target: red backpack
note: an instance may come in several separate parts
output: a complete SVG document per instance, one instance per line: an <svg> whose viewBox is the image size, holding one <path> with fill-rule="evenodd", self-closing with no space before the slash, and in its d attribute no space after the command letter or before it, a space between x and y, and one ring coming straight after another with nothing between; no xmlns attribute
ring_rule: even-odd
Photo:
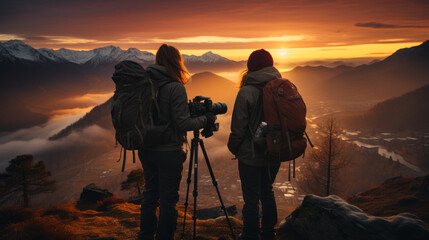
<svg viewBox="0 0 429 240"><path fill-rule="evenodd" d="M307 144L307 140L304 135L306 135L305 131L306 127L306 106L301 96L298 92L296 86L287 79L276 79L267 83L263 89L263 107L265 120L267 123L266 138L267 146L267 150L270 160L276 162L293 161L295 168L295 159L304 154ZM309 143L312 145L310 140Z"/></svg>

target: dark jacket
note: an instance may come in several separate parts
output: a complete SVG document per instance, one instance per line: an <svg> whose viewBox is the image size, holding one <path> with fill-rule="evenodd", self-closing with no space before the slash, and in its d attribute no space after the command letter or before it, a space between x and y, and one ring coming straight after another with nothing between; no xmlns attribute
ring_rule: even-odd
<svg viewBox="0 0 429 240"><path fill-rule="evenodd" d="M181 149L185 141L186 131L203 128L206 124L207 119L204 115L196 118L191 118L189 109L187 96L185 88L182 84L173 79L169 74L166 68L160 65L152 64L146 70L154 81L157 81L160 87L158 94L158 102L160 110L160 118L155 120L156 125L162 125L169 124L169 125L164 133L164 143L155 147L146 150L167 151Z"/></svg>
<svg viewBox="0 0 429 240"><path fill-rule="evenodd" d="M229 137L228 146L229 150L241 161L249 165L258 166L268 165L267 157L265 153L265 149L254 149L252 145L251 134L255 132L259 124L263 120L262 101L262 89L267 82L274 79L281 78L280 72L274 67L267 67L256 71L248 73L245 80L245 85L240 90L237 95L232 116L231 129L231 133Z"/></svg>

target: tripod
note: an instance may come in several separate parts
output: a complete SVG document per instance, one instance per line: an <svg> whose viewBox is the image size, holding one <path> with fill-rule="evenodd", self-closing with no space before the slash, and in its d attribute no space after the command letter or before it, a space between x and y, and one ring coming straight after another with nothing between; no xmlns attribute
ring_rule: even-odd
<svg viewBox="0 0 429 240"><path fill-rule="evenodd" d="M211 176L213 186L216 188L217 194L220 201L222 210L223 210L233 238L235 240L233 229L225 207L223 202L218 188L218 184L216 180L207 155L204 145L203 139L199 138L200 134L199 130L194 130L194 137L191 141L191 151L188 171L187 186L185 205L184 220L183 225L182 240L185 234L186 215L187 213L189 192L192 174L192 168L194 168L194 187L193 191L194 203L194 213L192 218L193 220L193 239L196 240L196 225L197 221L196 214L197 209L198 183L198 146L202 146L201 147L205 160L207 166Z"/></svg>

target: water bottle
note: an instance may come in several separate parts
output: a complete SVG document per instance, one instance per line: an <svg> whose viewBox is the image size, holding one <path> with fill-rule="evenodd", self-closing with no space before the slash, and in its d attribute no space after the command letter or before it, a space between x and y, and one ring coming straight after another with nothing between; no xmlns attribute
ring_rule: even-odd
<svg viewBox="0 0 429 240"><path fill-rule="evenodd" d="M260 123L255 133L255 138L260 138L265 137L267 128L267 123L263 121L263 122Z"/></svg>

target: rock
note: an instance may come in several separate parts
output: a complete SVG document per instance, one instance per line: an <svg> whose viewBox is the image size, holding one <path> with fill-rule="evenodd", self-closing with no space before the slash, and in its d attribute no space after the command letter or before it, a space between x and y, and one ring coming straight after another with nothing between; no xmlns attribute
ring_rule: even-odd
<svg viewBox="0 0 429 240"><path fill-rule="evenodd" d="M224 212L220 206L217 207L202 209L197 210L197 218L202 220L213 219L217 218L221 216L225 216ZM226 207L226 210L228 214L228 216L233 216L237 214L237 209L235 205L233 205L229 207Z"/></svg>
<svg viewBox="0 0 429 240"><path fill-rule="evenodd" d="M83 190L80 196L79 202L86 202L93 203L97 203L97 201L100 201L108 197L112 197L114 195L106 189L102 189L98 187L93 183L92 183L83 188Z"/></svg>
<svg viewBox="0 0 429 240"><path fill-rule="evenodd" d="M308 240L317 239L346 239L350 240L367 239L388 240L403 239L412 240L429 239L429 226L414 215L407 213L403 213L389 217L376 217L367 215L360 209L348 203L337 196L333 195L324 198L312 195L307 195L304 199L301 206L299 207L281 223L277 233L278 239L286 239L291 240L304 239Z"/></svg>

